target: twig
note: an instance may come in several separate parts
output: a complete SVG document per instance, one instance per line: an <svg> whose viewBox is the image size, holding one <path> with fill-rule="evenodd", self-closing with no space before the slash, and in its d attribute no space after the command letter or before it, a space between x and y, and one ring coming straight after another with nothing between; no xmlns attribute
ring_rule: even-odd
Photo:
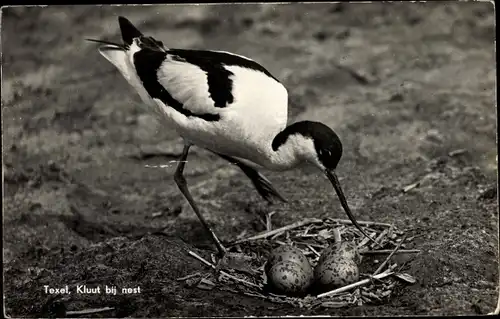
<svg viewBox="0 0 500 319"><path fill-rule="evenodd" d="M199 272L195 272L197 273L193 273L186 276L175 279L178 281L184 281L191 278L201 275Z"/></svg>
<svg viewBox="0 0 500 319"><path fill-rule="evenodd" d="M391 253L395 254L410 253L418 253L422 251L417 249L402 250L398 250L396 253L394 250L390 250L388 249L386 250L376 250L360 251L360 254L380 254Z"/></svg>
<svg viewBox="0 0 500 319"><path fill-rule="evenodd" d="M402 191L404 192L402 193L406 193L415 188L419 186L421 182L422 181L418 181L418 182L405 186Z"/></svg>
<svg viewBox="0 0 500 319"><path fill-rule="evenodd" d="M271 219L272 215L273 215L277 212L273 211L266 214L266 229L267 231L271 231L272 229L272 223Z"/></svg>
<svg viewBox="0 0 500 319"><path fill-rule="evenodd" d="M306 244L309 249L310 249L318 258L321 254L316 251L311 245L307 244Z"/></svg>
<svg viewBox="0 0 500 319"><path fill-rule="evenodd" d="M299 235L296 237L305 238L315 238L319 236L318 234L305 234L307 235L301 234L303 235Z"/></svg>
<svg viewBox="0 0 500 319"><path fill-rule="evenodd" d="M323 249L327 247L327 245L316 244L314 243L310 243L299 241L294 241L295 244L299 244L309 246L318 248Z"/></svg>
<svg viewBox="0 0 500 319"><path fill-rule="evenodd" d="M406 237L406 235L405 235L395 248L388 256L385 260L377 269L374 273L373 275L375 276L376 275L382 270L389 261L390 259L401 246L404 241L405 241Z"/></svg>
<svg viewBox="0 0 500 319"><path fill-rule="evenodd" d="M453 157L459 155L460 155L467 152L467 150L465 149L456 149L458 150L454 150L448 153L448 156Z"/></svg>
<svg viewBox="0 0 500 319"><path fill-rule="evenodd" d="M195 253L191 251L188 251L188 255L189 254L197 259L206 265L213 268L214 269L216 269L216 266L211 263L207 261L203 258Z"/></svg>
<svg viewBox="0 0 500 319"><path fill-rule="evenodd" d="M391 271L392 271L397 267L397 263L394 264L389 267L388 268L385 272L384 270L384 273Z"/></svg>
<svg viewBox="0 0 500 319"><path fill-rule="evenodd" d="M395 287L397 282L395 281L391 283L384 288L387 290L391 290Z"/></svg>
<svg viewBox="0 0 500 319"><path fill-rule="evenodd" d="M283 235L283 233L280 233L276 234L269 239L274 240L282 235ZM242 240L241 238L240 240ZM230 243L229 245L231 245Z"/></svg>
<svg viewBox="0 0 500 319"><path fill-rule="evenodd" d="M370 291L361 291L361 295L364 296L371 298L373 298L379 300L380 300L380 297L374 293Z"/></svg>
<svg viewBox="0 0 500 319"><path fill-rule="evenodd" d="M366 226L364 226L364 230L368 232L373 232L378 233L378 230L376 230L370 227ZM357 228L354 230L359 231Z"/></svg>
<svg viewBox="0 0 500 319"><path fill-rule="evenodd" d="M363 277L369 277L366 279L370 279L372 282L372 284L375 284L375 281L380 282L384 282L380 279L379 279L375 277L379 275L374 276L370 274L363 274ZM387 273L392 272L393 276L395 274L394 271L394 270L397 266L397 264L395 263L391 265L384 271L381 273Z"/></svg>
<svg viewBox="0 0 500 319"><path fill-rule="evenodd" d="M225 276L229 278L247 285L261 289L260 288L260 286L250 282L244 280L229 274L226 272L221 270L220 273ZM207 261L203 258L195 253L191 251L188 251L189 255L193 256L194 257L206 265L213 268L214 269L216 269L216 266Z"/></svg>
<svg viewBox="0 0 500 319"><path fill-rule="evenodd" d="M366 76L361 74L356 70L348 66L343 65L336 63L335 62L335 66L338 68L347 72L357 81L361 84L365 85L370 83L371 81Z"/></svg>
<svg viewBox="0 0 500 319"><path fill-rule="evenodd" d="M341 234L340 232L336 227L333 231L334 240L335 244L340 245L341 243Z"/></svg>
<svg viewBox="0 0 500 319"><path fill-rule="evenodd" d="M66 315L85 315L98 313L110 311L116 309L113 307L105 307L101 308L89 309L77 311L68 311L67 310Z"/></svg>
<svg viewBox="0 0 500 319"><path fill-rule="evenodd" d="M394 275L399 279L403 280L408 283L413 284L416 282L416 279L412 276L406 273L395 273Z"/></svg>
<svg viewBox="0 0 500 319"><path fill-rule="evenodd" d="M385 230L374 240L378 243L381 243L382 239L393 229L393 225L392 224L390 228L383 229ZM371 243L370 248L374 248L374 244L372 244Z"/></svg>
<svg viewBox="0 0 500 319"><path fill-rule="evenodd" d="M336 294L349 290L356 287L362 286L372 281L372 279L380 279L384 278L393 274L393 272L386 272L379 274L367 279L362 280L352 284L324 293L318 295L317 298L320 298L333 295Z"/></svg>
<svg viewBox="0 0 500 319"><path fill-rule="evenodd" d="M358 250L359 249L366 245L366 244L371 240L365 237L357 246ZM376 234L376 232L372 232L374 233L369 234L369 237L373 239L373 238Z"/></svg>
<svg viewBox="0 0 500 319"><path fill-rule="evenodd" d="M312 225L309 225L304 231L302 235L304 236L308 234L308 233L312 227Z"/></svg>
<svg viewBox="0 0 500 319"><path fill-rule="evenodd" d="M391 224L378 222L368 221L358 221L358 224L362 225L371 226L379 226L390 227L393 225ZM351 225L353 224L352 221L344 219L339 219L327 218L330 220L334 222L336 222L340 224L347 224Z"/></svg>
<svg viewBox="0 0 500 319"><path fill-rule="evenodd" d="M235 241L229 244L229 246L230 246L244 242L256 240L264 238L288 231L289 230L294 229L308 224L315 223L319 223L323 221L320 219L313 218L309 218L280 228L278 228L270 231L266 231L262 233L249 237L245 239Z"/></svg>
<svg viewBox="0 0 500 319"><path fill-rule="evenodd" d="M254 297L257 297L265 299L270 301L274 301L272 299L264 295L256 293L245 291L244 290L243 294Z"/></svg>

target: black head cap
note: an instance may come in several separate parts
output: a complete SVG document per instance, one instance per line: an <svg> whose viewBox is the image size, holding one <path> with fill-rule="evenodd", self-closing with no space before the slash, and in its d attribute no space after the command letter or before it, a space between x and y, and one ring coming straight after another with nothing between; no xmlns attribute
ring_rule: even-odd
<svg viewBox="0 0 500 319"><path fill-rule="evenodd" d="M326 169L333 170L337 167L342 155L342 144L337 134L331 129L323 123L310 121L302 121L290 125L276 136L272 143L272 148L276 151L280 146L284 144L290 135L300 134L306 137L310 137L313 141L318 158L321 163Z"/></svg>
<svg viewBox="0 0 500 319"><path fill-rule="evenodd" d="M120 16L118 19L123 40L126 45L129 46L131 45L134 38L137 38L142 36L143 35L129 20L124 17Z"/></svg>

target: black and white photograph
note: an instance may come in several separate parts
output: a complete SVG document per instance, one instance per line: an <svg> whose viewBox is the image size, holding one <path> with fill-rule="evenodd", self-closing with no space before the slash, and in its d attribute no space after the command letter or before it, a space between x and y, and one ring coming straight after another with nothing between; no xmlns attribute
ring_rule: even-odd
<svg viewBox="0 0 500 319"><path fill-rule="evenodd" d="M1 66L3 214L3 316L10 318L108 318L344 316L368 317L498 315L500 311L497 111L495 3L491 1L371 2L323 2L31 5L6 5L1 8Z"/></svg>

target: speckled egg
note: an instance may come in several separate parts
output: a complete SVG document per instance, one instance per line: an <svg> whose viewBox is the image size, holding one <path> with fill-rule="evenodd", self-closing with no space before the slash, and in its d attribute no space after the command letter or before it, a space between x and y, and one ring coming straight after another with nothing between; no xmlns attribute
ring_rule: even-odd
<svg viewBox="0 0 500 319"><path fill-rule="evenodd" d="M355 282L359 280L359 270L355 261L348 258L334 258L330 259L327 259L320 263L315 267L314 274L316 285L323 288L332 289L342 287Z"/></svg>
<svg viewBox="0 0 500 319"><path fill-rule="evenodd" d="M359 252L355 243L349 242L343 242L339 244L336 243L331 245L324 250L323 251L318 261L318 265L322 263L326 260L338 259L342 259L344 258L353 260L356 264L360 264L361 260L361 256Z"/></svg>
<svg viewBox="0 0 500 319"><path fill-rule="evenodd" d="M269 284L278 292L287 294L294 293L301 293L305 292L312 282L313 276L312 271L310 272L303 268L301 264L288 260L284 260L274 264L270 269L267 275Z"/></svg>
<svg viewBox="0 0 500 319"><path fill-rule="evenodd" d="M307 273L313 274L313 270L309 261L306 256L302 252L302 251L295 247L287 245L283 245L278 247L271 252L265 268L267 273L275 264L284 261L289 261L294 262L300 264L303 269Z"/></svg>

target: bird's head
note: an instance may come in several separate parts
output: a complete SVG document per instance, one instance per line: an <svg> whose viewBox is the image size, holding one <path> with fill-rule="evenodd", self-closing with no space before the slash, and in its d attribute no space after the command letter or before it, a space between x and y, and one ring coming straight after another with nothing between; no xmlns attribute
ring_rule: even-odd
<svg viewBox="0 0 500 319"><path fill-rule="evenodd" d="M105 45L99 48L99 53L114 65L127 77L127 74L130 69L133 58L132 58L135 53L145 49L165 52L166 50L162 42L157 40L152 37L143 35L128 19L120 16L118 20L121 32L123 43L116 43L104 40L88 39L86 40L103 44Z"/></svg>
<svg viewBox="0 0 500 319"><path fill-rule="evenodd" d="M334 171L336 168L342 156L342 144L337 134L331 129L323 123L310 121L302 121L291 124L278 134L273 140L272 145L274 151L287 144L293 148L296 158L303 162L305 161L317 167L323 171Z"/></svg>
<svg viewBox="0 0 500 319"><path fill-rule="evenodd" d="M371 237L369 237L356 220L350 209L341 187L335 171L340 160L343 152L342 144L339 137L334 131L324 124L319 122L306 121L302 121L290 125L277 135L272 143L273 150L276 151L282 146L286 144L290 145L295 157L301 161L305 161L319 168L331 182L339 198L341 204L344 210L351 221L367 238L376 243Z"/></svg>

